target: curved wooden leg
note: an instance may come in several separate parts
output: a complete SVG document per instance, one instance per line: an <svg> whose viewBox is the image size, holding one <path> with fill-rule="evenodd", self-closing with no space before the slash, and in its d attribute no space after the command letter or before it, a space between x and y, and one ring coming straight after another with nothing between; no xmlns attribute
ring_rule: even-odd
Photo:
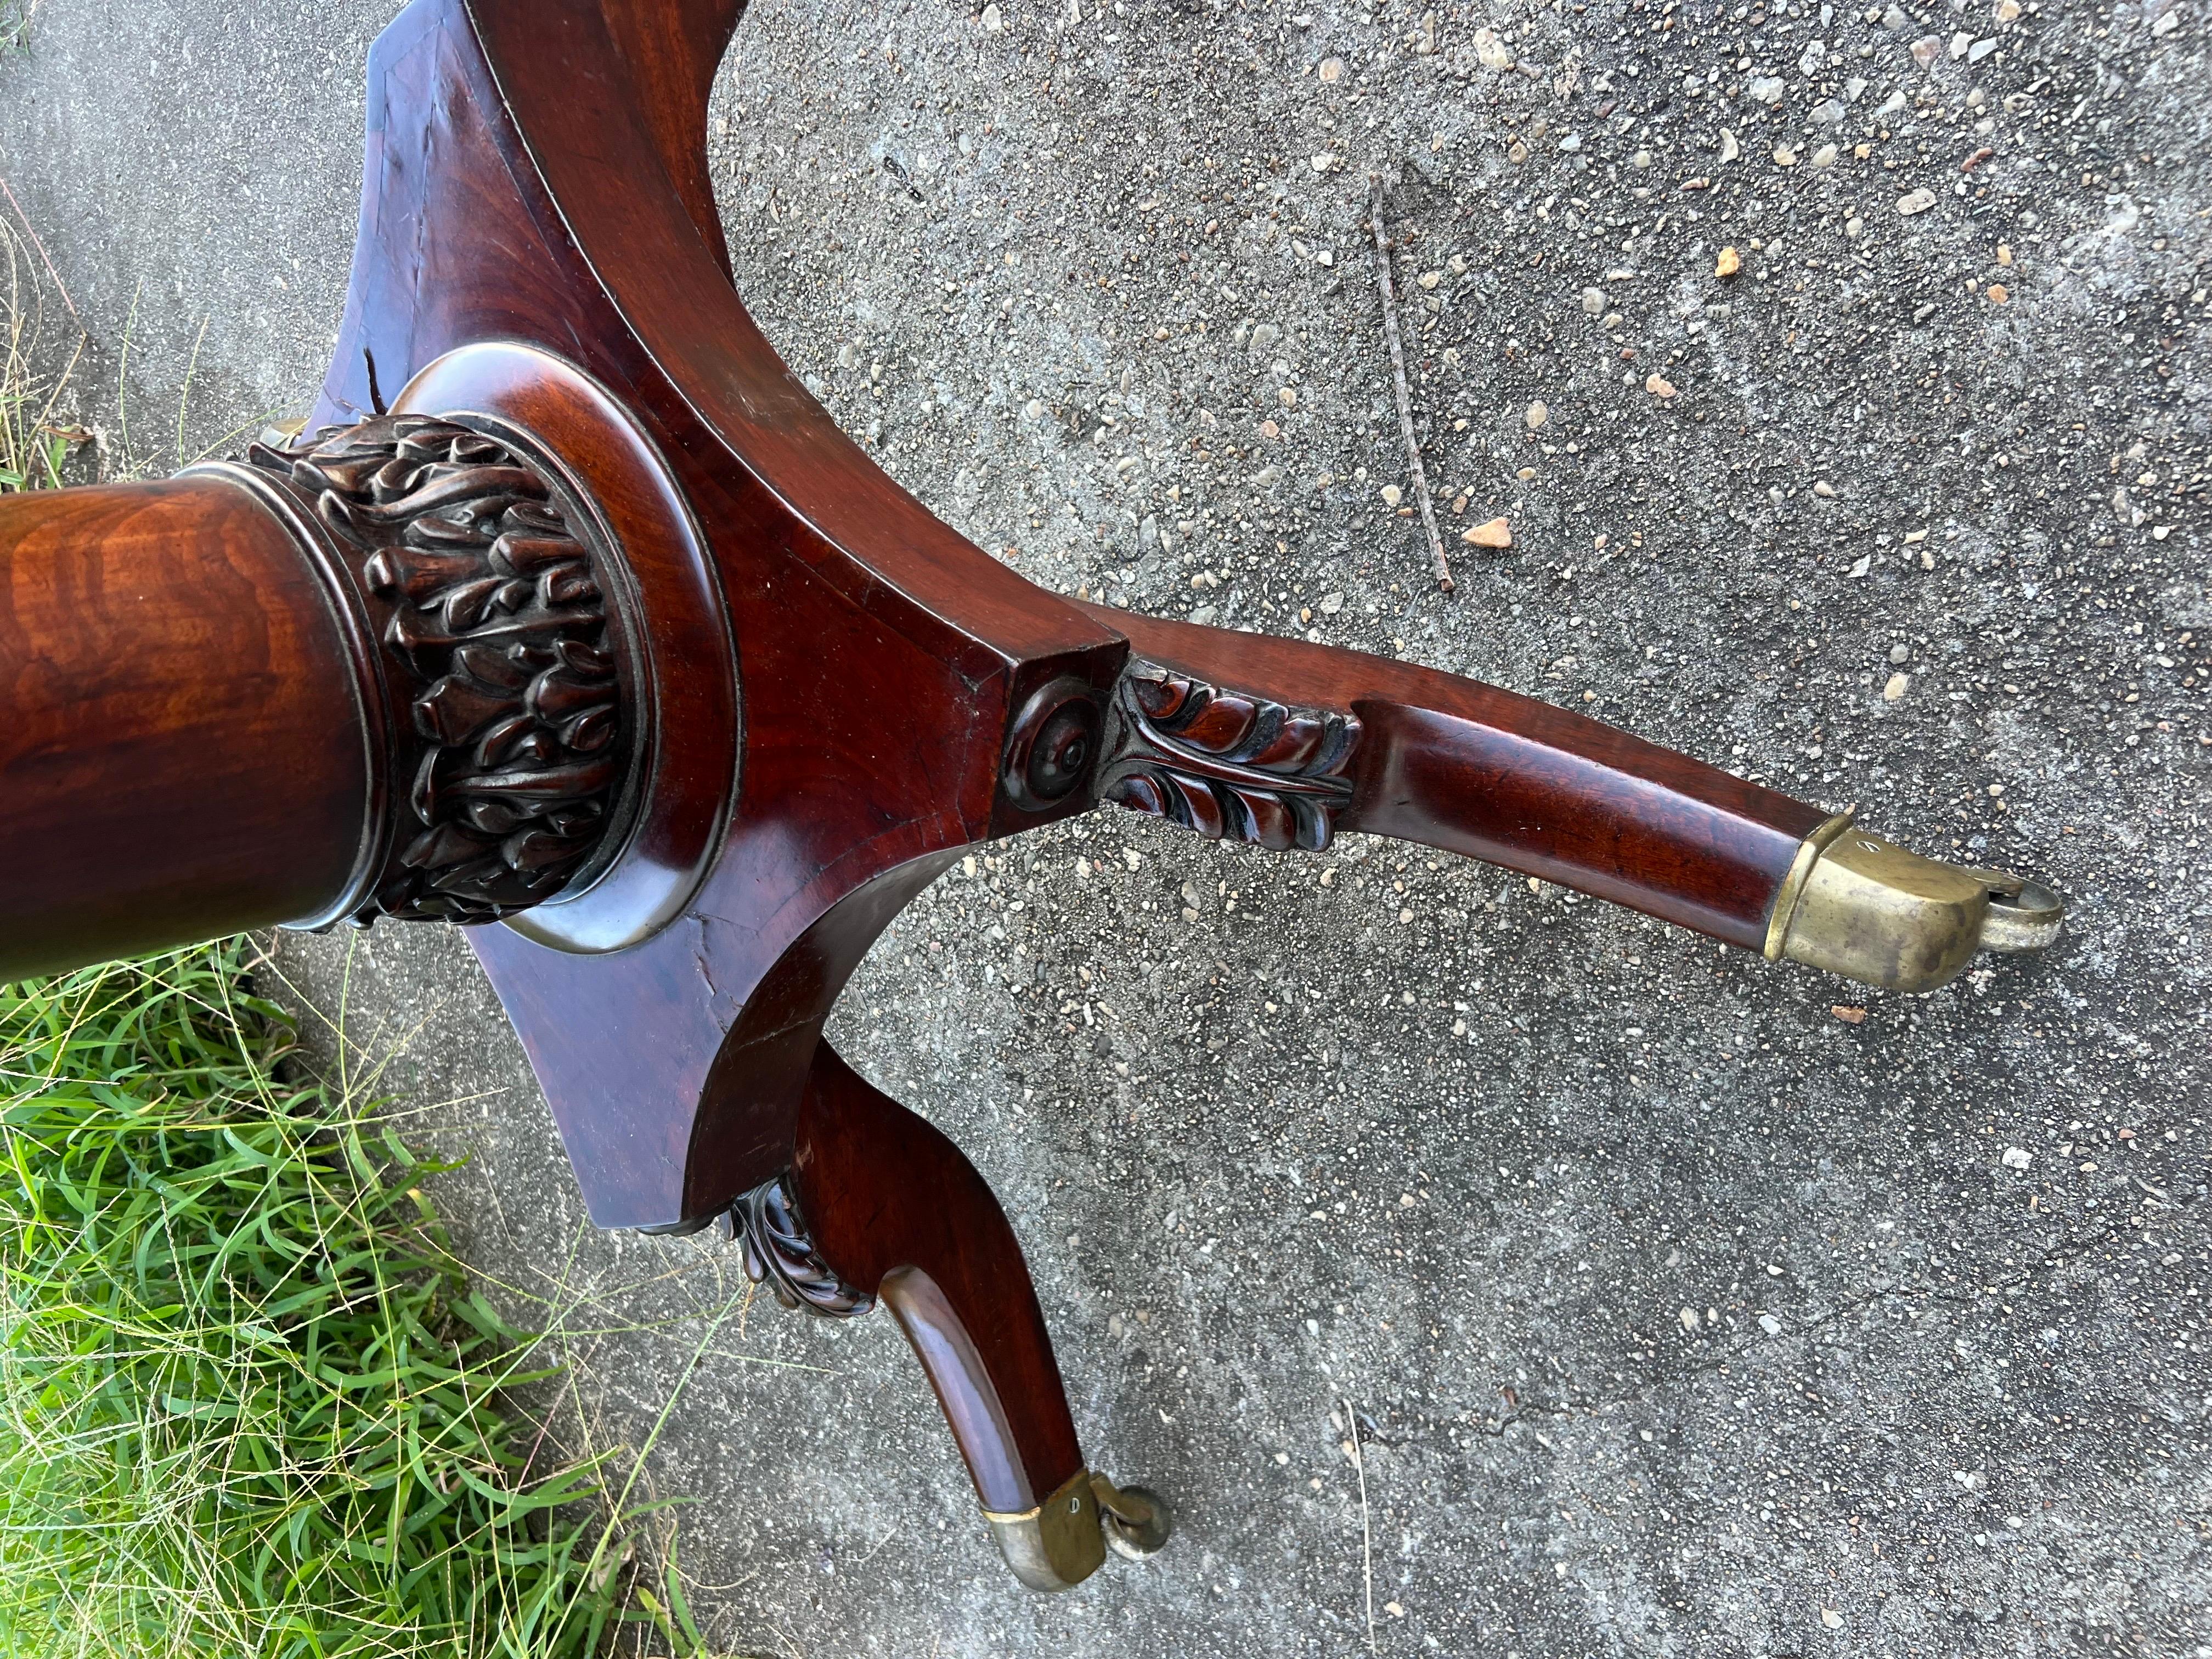
<svg viewBox="0 0 2212 1659"><path fill-rule="evenodd" d="M749 1272L773 1284L781 1299L829 1316L862 1313L880 1298L901 1324L931 1381L1008 1564L1024 1583L1044 1591L1069 1588L1097 1570L1109 1543L1124 1555L1150 1554L1164 1542L1170 1525L1165 1504L1141 1488L1119 1489L1085 1466L1045 1322L1014 1231L981 1175L944 1134L860 1078L825 1043L818 1049L799 1119L793 1171L741 1200L736 1218L746 1238Z"/></svg>

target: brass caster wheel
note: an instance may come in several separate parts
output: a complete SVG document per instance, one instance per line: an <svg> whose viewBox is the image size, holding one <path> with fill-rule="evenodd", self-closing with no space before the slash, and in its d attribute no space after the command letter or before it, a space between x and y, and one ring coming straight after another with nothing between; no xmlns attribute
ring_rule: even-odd
<svg viewBox="0 0 2212 1659"><path fill-rule="evenodd" d="M1166 1498L1143 1486L1115 1487L1103 1478L1093 1476L1099 1503L1102 1527L1107 1544L1118 1554L1131 1560L1142 1560L1158 1553L1169 1540L1173 1530L1173 1511Z"/></svg>

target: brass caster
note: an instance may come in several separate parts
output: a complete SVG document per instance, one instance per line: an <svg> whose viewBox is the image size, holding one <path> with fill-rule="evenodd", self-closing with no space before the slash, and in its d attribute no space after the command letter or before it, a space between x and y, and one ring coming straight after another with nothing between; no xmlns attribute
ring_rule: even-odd
<svg viewBox="0 0 2212 1659"><path fill-rule="evenodd" d="M1828 820L1802 842L1771 915L1765 953L1771 961L1784 957L1877 987L1911 993L1929 992L1948 983L1966 969L1978 950L2033 953L2054 944L2063 923L2065 902L2048 889L2008 872L1956 866L1921 857L1860 829L1846 812Z"/></svg>
<svg viewBox="0 0 2212 1659"><path fill-rule="evenodd" d="M1087 1578L1103 1562L1108 1547L1127 1559L1141 1560L1157 1553L1168 1541L1172 1528L1172 1512L1165 1499L1143 1487L1116 1488L1105 1476L1081 1469L1035 1509L1017 1513L984 1512L1015 1577L1031 1589L1049 1593L1068 1589Z"/></svg>
<svg viewBox="0 0 2212 1659"><path fill-rule="evenodd" d="M1173 1531L1173 1510L1166 1499L1150 1489L1135 1486L1116 1488L1110 1481L1095 1473L1091 1476L1099 1506L1103 1532L1109 1546L1118 1554L1130 1560L1142 1560L1158 1553L1169 1541Z"/></svg>

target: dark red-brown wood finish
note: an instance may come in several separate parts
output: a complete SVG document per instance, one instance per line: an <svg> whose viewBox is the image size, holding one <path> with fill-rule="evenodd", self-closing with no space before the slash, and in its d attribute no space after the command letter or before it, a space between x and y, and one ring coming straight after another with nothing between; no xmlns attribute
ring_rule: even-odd
<svg viewBox="0 0 2212 1659"><path fill-rule="evenodd" d="M244 487L216 477L189 477L156 484L33 493L9 499L0 529L0 673L8 718L0 723L0 811L4 811L6 899L0 970L18 976L236 930L319 915L347 884L368 808L362 728L342 623L287 532Z"/></svg>
<svg viewBox="0 0 2212 1659"><path fill-rule="evenodd" d="M746 733L727 837L683 921L610 961L554 952L507 933L473 936L559 1118L595 1219L608 1226L666 1226L708 1217L789 1160L793 1121L823 1018L870 941L957 848L1052 814L1023 811L997 787L1008 715L1037 687L1069 676L1105 695L1125 649L1109 629L1024 582L960 538L884 476L808 396L757 330L728 281L723 237L702 178L687 200L672 147L703 154L704 95L736 8L500 3L410 7L372 50L362 228L341 342L313 425L356 420L442 355L489 338L536 343L568 358L632 411L658 447L709 541L735 641ZM671 763L729 766L736 756L689 743L670 720ZM698 59L678 73L673 53L696 46Z"/></svg>
<svg viewBox="0 0 2212 1659"><path fill-rule="evenodd" d="M1332 825L1431 845L1575 888L1749 949L1762 949L1775 896L1805 838L1830 817L1826 811L1550 704L1425 667L1289 639L1217 630L1085 605L1129 638L1137 656L1195 682L1229 688L1248 703L1272 700L1356 728L1342 770L1347 786Z"/></svg>
<svg viewBox="0 0 2212 1659"><path fill-rule="evenodd" d="M1095 1566L1101 1521L1127 1551L1158 1547L1164 1513L1086 1472L1046 1329L1012 1231L981 1179L942 1135L856 1077L822 1042L823 1021L861 957L900 908L971 845L1110 801L1212 836L1312 850L1344 829L1411 839L1585 890L1767 955L1823 949L1848 972L1889 939L1843 925L1881 910L1884 843L1857 842L1864 878L1822 863L1843 819L1547 704L1404 663L1080 605L1032 586L928 514L837 428L772 350L737 295L704 159L706 100L742 0L415 0L372 49L361 228L339 346L304 442L177 483L64 495L0 509L0 651L17 721L0 744L5 856L17 872L5 905L7 972L265 923L441 915L477 923L469 935L527 1050L599 1224L682 1230L729 1212L757 1272L792 1303L839 1315L885 1302L914 1340L1016 1571L1052 1588ZM1954 934L1971 951L1996 878L1950 872ZM2055 915L2004 921L2016 948Z"/></svg>
<svg viewBox="0 0 2212 1659"><path fill-rule="evenodd" d="M358 419L380 398L448 411L472 405L399 383L446 355L491 337L532 343L572 361L638 417L707 533L734 635L746 734L727 838L682 922L611 960L551 952L505 930L471 935L536 1066L602 1225L669 1226L702 1219L782 1167L819 1028L842 983L886 921L963 846L1091 804L1079 790L1037 811L1003 787L1000 763L1012 718L1036 690L1065 681L1104 706L1131 650L1218 687L1358 716L1350 798L1335 823L1419 840L1602 894L1754 949L1800 842L1827 814L1546 704L1421 669L1286 641L1191 628L1066 602L1025 582L930 515L839 430L772 351L731 286L712 196L685 185L703 135L705 92L734 7L689 8L677 32L654 27L665 6L417 0L372 52L368 174L351 300L316 425ZM696 45L701 60L679 73L672 54Z"/></svg>
<svg viewBox="0 0 2212 1659"><path fill-rule="evenodd" d="M818 1046L800 1118L794 1170L800 1208L815 1245L842 1275L878 1293L911 1338L951 1425L986 1511L1011 1514L1032 1509L1082 1468L1081 1454L1047 1332L1017 1239L990 1189L967 1159L939 1131L860 1079L826 1043Z"/></svg>

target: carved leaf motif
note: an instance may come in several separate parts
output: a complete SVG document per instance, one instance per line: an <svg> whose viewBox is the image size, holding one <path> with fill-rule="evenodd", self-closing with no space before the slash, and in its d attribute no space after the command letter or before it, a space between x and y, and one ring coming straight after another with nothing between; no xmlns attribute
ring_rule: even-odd
<svg viewBox="0 0 2212 1659"><path fill-rule="evenodd" d="M457 647L452 658L457 670L481 685L516 691L527 685L533 675L527 664L518 660L510 650L492 645L471 643Z"/></svg>
<svg viewBox="0 0 2212 1659"><path fill-rule="evenodd" d="M476 740L475 758L477 768L489 770L515 757L523 744L538 734L538 722L537 716L527 712L504 714L482 730ZM543 758L534 754L532 759Z"/></svg>
<svg viewBox="0 0 2212 1659"><path fill-rule="evenodd" d="M1332 836L1334 814L1351 799L1352 782L1344 774L1359 738L1359 722L1349 716L1296 710L1270 700L1218 688L1139 659L1132 662L1121 684L1121 740L1101 775L1103 795L1127 807L1170 819L1210 838L1241 840L1278 850L1324 848Z"/></svg>
<svg viewBox="0 0 2212 1659"><path fill-rule="evenodd" d="M320 434L295 451L253 447L248 459L310 492L319 514L357 554L361 581L384 609L380 631L403 684L410 678L414 832L405 836L374 902L361 915L487 921L548 897L592 854L624 763L620 684L590 549L570 531L544 477L493 439L467 428L421 416L398 414Z"/></svg>
<svg viewBox="0 0 2212 1659"><path fill-rule="evenodd" d="M389 599L403 599L419 605L434 598L441 591L480 575L482 562L465 550L444 551L389 544L378 550L363 566L363 578L372 592Z"/></svg>
<svg viewBox="0 0 2212 1659"><path fill-rule="evenodd" d="M526 707L536 716L550 722L564 721L605 702L604 682L599 677L584 675L565 666L549 669L532 682L526 695Z"/></svg>
<svg viewBox="0 0 2212 1659"><path fill-rule="evenodd" d="M615 739L619 732L614 711L611 708L598 708L580 714L560 729L561 742L579 753L596 752Z"/></svg>
<svg viewBox="0 0 2212 1659"><path fill-rule="evenodd" d="M508 866L528 880L548 879L560 869L572 860L580 848L579 837L561 836L548 827L528 827L517 831L501 842L501 855Z"/></svg>
<svg viewBox="0 0 2212 1659"><path fill-rule="evenodd" d="M497 568L513 576L534 578L540 570L574 559L578 550L574 540L510 532L501 536L490 549L490 562Z"/></svg>
<svg viewBox="0 0 2212 1659"><path fill-rule="evenodd" d="M591 575L587 566L580 560L545 569L538 579L537 593L547 605L564 605L598 599L599 590Z"/></svg>
<svg viewBox="0 0 2212 1659"><path fill-rule="evenodd" d="M413 704L417 732L443 745L458 745L466 743L476 732L508 714L514 706L511 696L486 689L459 675L447 675Z"/></svg>
<svg viewBox="0 0 2212 1659"><path fill-rule="evenodd" d="M755 1283L767 1284L781 1304L826 1316L852 1316L866 1313L874 1306L875 1295L842 1280L820 1255L804 1224L786 1177L777 1177L740 1198L732 1212L732 1225L744 1240L745 1272Z"/></svg>

